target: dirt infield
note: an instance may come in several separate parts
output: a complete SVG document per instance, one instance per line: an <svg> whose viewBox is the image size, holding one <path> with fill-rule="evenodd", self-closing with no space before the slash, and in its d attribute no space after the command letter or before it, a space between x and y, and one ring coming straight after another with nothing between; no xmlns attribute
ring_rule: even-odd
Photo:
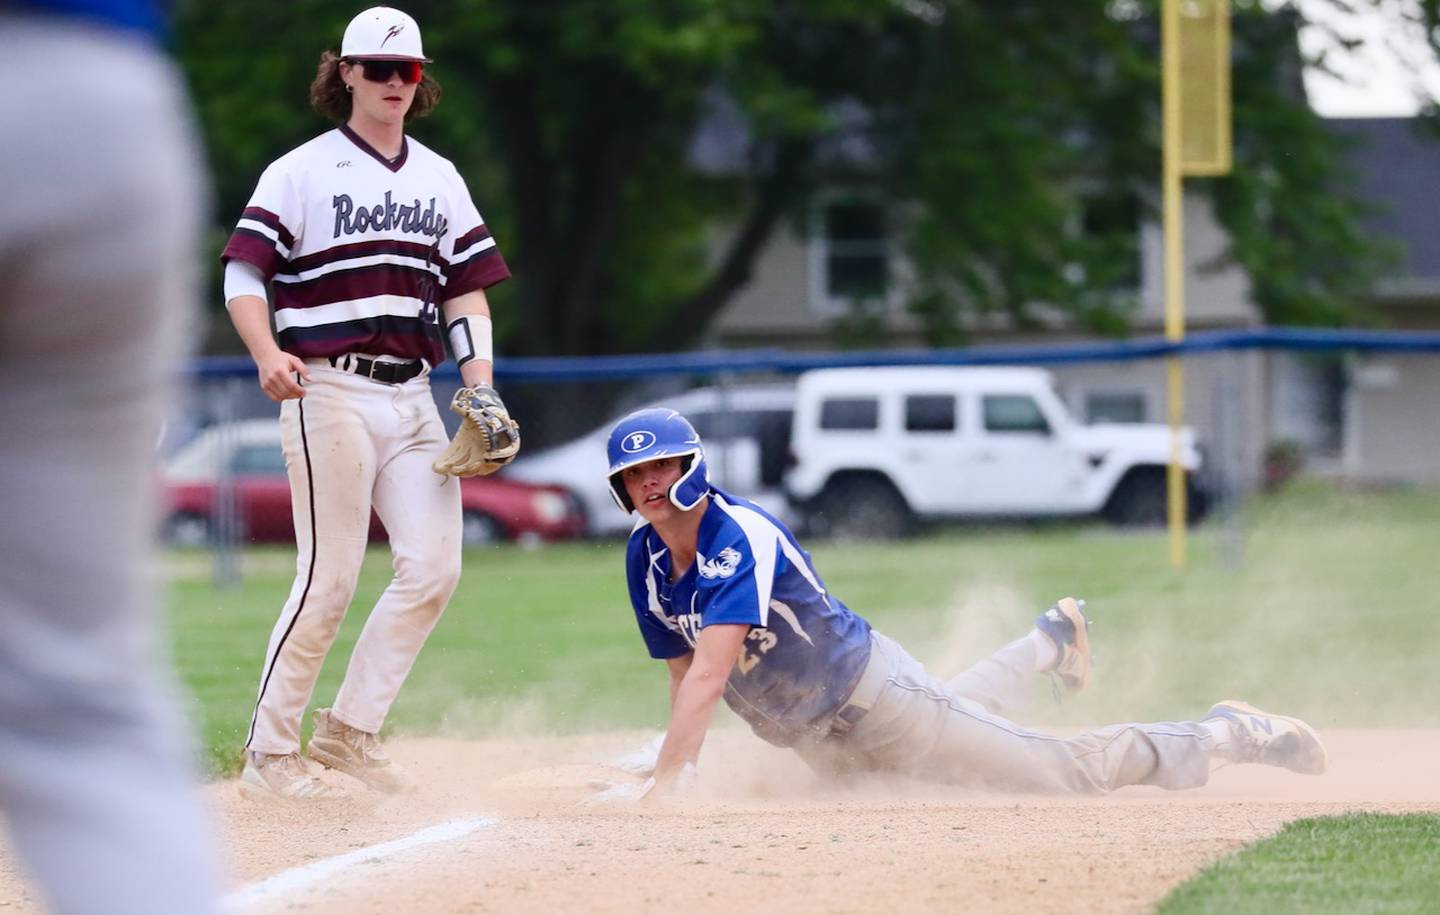
<svg viewBox="0 0 1440 915"><path fill-rule="evenodd" d="M1032 912L1037 911L1142 912L1203 865L1295 818L1354 810L1440 810L1440 781L1432 767L1440 752L1440 731L1327 731L1333 766L1326 776L1311 778L1260 767L1221 767L1204 789L1177 793L1134 787L1103 798L1072 799L997 797L907 782L873 783L841 790L817 784L798 761L735 730L711 735L698 797L684 805L638 809L579 805L599 781L620 776L602 763L638 746L646 735L616 734L579 738L515 738L473 742L430 739L397 742L394 753L426 781L417 795L388 799L359 792L351 799L309 806L256 804L229 782L207 788L226 842L234 890L248 902L243 911L394 915L400 912L660 912L681 905L688 915L710 912ZM0 854L0 911L40 911L6 856ZM457 820L466 834L431 845L352 854ZM310 880L317 863L347 853L354 861L341 873Z"/></svg>

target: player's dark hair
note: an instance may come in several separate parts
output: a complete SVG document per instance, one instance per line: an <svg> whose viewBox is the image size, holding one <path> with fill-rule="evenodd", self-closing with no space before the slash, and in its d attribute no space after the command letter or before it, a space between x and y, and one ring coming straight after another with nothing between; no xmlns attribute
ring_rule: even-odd
<svg viewBox="0 0 1440 915"><path fill-rule="evenodd" d="M315 78L310 87L310 100L312 108L321 115L341 123L348 121L352 111L352 98L340 74L341 57L327 49L321 55ZM429 114L438 103L441 93L441 86L426 72L416 88L413 102L406 115L406 122Z"/></svg>

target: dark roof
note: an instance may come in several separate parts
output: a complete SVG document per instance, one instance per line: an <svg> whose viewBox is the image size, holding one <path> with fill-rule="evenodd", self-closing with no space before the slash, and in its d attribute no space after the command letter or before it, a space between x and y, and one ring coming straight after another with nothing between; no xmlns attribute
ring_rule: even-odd
<svg viewBox="0 0 1440 915"><path fill-rule="evenodd" d="M1354 142L1348 156L1359 182L1360 196L1376 205L1379 212L1365 220L1372 231L1403 243L1404 254L1395 279L1408 280L1440 280L1440 139L1414 118L1355 118L1327 120L1328 127L1336 134Z"/></svg>

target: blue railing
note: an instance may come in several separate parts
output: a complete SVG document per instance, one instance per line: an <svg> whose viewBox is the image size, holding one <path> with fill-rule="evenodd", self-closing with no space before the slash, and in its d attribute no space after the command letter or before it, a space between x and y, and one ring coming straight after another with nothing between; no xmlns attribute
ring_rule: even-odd
<svg viewBox="0 0 1440 915"><path fill-rule="evenodd" d="M1197 332L1176 343L1159 336L1125 341L998 345L940 349L880 350L804 353L773 349L721 350L678 353L559 357L501 357L496 365L497 380L572 381L653 377L657 376L772 373L793 374L816 368L912 365L1049 365L1123 361L1234 350L1270 350L1404 352L1440 352L1440 332L1278 328ZM192 363L191 374L209 378L253 376L256 368L248 357L204 357ZM436 371L436 378L458 377L453 364L448 362Z"/></svg>

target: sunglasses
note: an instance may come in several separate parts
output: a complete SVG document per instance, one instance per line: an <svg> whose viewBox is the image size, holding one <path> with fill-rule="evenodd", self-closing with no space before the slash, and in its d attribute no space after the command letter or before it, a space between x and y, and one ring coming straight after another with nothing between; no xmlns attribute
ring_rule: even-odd
<svg viewBox="0 0 1440 915"><path fill-rule="evenodd" d="M363 76L366 80L381 83L387 83L392 76L398 73L402 82L408 84L418 83L422 77L423 69L422 62L417 60L391 60L355 59L350 62L361 66Z"/></svg>

